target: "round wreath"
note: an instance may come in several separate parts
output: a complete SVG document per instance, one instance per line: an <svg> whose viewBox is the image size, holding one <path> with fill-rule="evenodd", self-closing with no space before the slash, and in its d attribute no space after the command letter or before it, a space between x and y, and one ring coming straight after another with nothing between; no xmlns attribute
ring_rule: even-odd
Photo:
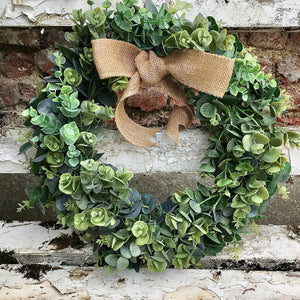
<svg viewBox="0 0 300 300"><path fill-rule="evenodd" d="M291 167L279 148L283 145L299 146L297 134L280 127L276 120L288 107L289 97L278 89L278 81L265 74L254 56L245 50L236 35L228 35L225 29L221 30L213 17L203 17L200 13L192 23L184 19L184 14L178 16L179 11L189 7L189 3L177 2L177 6L162 5L159 11L151 1L146 1L145 7L138 7L135 0L124 0L116 5L116 10L109 10L111 3L107 0L102 5L84 12L80 10L73 11L73 33L66 33L66 39L73 44L71 48L60 46L60 51L49 55L55 66L51 68L51 75L43 78L44 86L22 114L26 118L25 126L35 127L33 133L25 134L27 142L20 147L20 154L32 147L36 147L36 156L29 162L32 174L41 176L40 184L34 188L27 184L26 191L29 198L20 208L38 206L44 213L44 207L53 207L57 214L59 223L82 232L86 239L93 242L98 265L104 265L108 271L147 268L152 271L162 272L166 267L184 268L201 266L201 258L205 255L215 255L227 245L232 244L231 253L238 254L241 239L240 234L256 227L254 220L260 218L270 198L277 190L279 182L287 182ZM176 87L175 98L184 91L184 101L178 106L188 119L182 126L182 113L174 127L189 126L193 112L209 132L210 146L202 161L198 186L194 191L187 187L184 191L178 191L161 204L156 203L153 195L140 193L128 185L133 173L100 162L101 154L95 151L95 145L99 140L104 144L103 125L114 117L114 106L117 102L117 94L123 93L120 98L126 98L134 76L116 72L107 62L107 50L92 49L92 40L100 40L128 44L139 52L154 56L158 60L173 57L173 53L194 53L219 59L233 62L224 92L208 92L210 87L198 90L192 85L177 81L177 75L167 75L163 77ZM199 71L206 73L214 83L212 89L218 89L223 77L220 71L209 68ZM112 75L102 76L98 66L101 61L109 68L105 71ZM213 178L214 185L209 187L199 181L207 176ZM135 140L135 135L128 137L123 127L122 132L126 138ZM281 186L280 191L285 198L288 192ZM185 62L187 68L199 62ZM168 94L173 97L173 92L168 89ZM192 73L192 79L200 74ZM96 57L99 76L95 66Z"/></svg>

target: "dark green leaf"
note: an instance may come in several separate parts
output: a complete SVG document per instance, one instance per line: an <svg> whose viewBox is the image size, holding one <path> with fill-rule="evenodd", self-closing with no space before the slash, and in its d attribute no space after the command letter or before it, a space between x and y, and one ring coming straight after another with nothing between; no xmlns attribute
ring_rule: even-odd
<svg viewBox="0 0 300 300"><path fill-rule="evenodd" d="M39 199L41 195L42 191L41 187L39 186L38 186L34 188L30 196L29 204L31 207L35 207L34 206Z"/></svg>
<svg viewBox="0 0 300 300"><path fill-rule="evenodd" d="M22 145L19 149L19 151L18 155L22 154L29 150L32 146L32 143L28 142L26 142L26 143Z"/></svg>

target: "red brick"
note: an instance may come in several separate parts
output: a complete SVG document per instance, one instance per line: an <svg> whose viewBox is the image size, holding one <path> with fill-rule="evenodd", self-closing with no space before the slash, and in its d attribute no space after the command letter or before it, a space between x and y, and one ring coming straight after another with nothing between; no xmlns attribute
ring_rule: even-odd
<svg viewBox="0 0 300 300"><path fill-rule="evenodd" d="M54 52L56 51L47 50L43 50L37 53L35 56L36 65L37 65L39 71L40 71L44 74L48 73L49 69L55 65L49 60L49 53Z"/></svg>
<svg viewBox="0 0 300 300"><path fill-rule="evenodd" d="M256 32L250 33L248 37L248 41L249 45L256 47L266 48L273 49L283 49L285 48L288 35L288 33L282 32L277 32L273 31L275 32Z"/></svg>
<svg viewBox="0 0 300 300"><path fill-rule="evenodd" d="M31 75L35 69L33 53L15 52L10 52L10 53L6 55L0 63L0 74L12 79L19 78L19 77Z"/></svg>
<svg viewBox="0 0 300 300"><path fill-rule="evenodd" d="M37 29L24 29L6 28L4 29L0 29L0 44L7 45L19 46L30 47L37 47L40 45L39 32Z"/></svg>
<svg viewBox="0 0 300 300"><path fill-rule="evenodd" d="M292 32L291 34L290 32L289 38L292 42L293 43L296 45L300 46L300 32Z"/></svg>
<svg viewBox="0 0 300 300"><path fill-rule="evenodd" d="M295 82L299 81L300 77L300 56L286 56L278 65L278 73L287 79L291 82Z"/></svg>
<svg viewBox="0 0 300 300"><path fill-rule="evenodd" d="M130 107L138 107L143 111L147 111L160 110L166 106L167 102L167 96L157 91L150 88L148 89L141 89L138 94L132 96L127 99L127 105Z"/></svg>
<svg viewBox="0 0 300 300"><path fill-rule="evenodd" d="M270 74L274 75L275 71L275 63L271 61L272 60L266 58L262 58L258 57L259 62L261 66L265 68L264 70L265 74Z"/></svg>
<svg viewBox="0 0 300 300"><path fill-rule="evenodd" d="M0 97L5 105L8 106L12 106L20 103L23 102L27 103L37 94L38 90L34 85L34 83L30 84L21 82L16 82L8 80L5 81L7 82L0 82Z"/></svg>
<svg viewBox="0 0 300 300"><path fill-rule="evenodd" d="M11 106L15 105L19 103L18 90L18 85L16 84L11 85L0 82L0 97L5 105L7 106Z"/></svg>
<svg viewBox="0 0 300 300"><path fill-rule="evenodd" d="M279 122L284 123L286 127L287 126L300 126L300 117L292 117L290 118L279 118L275 121Z"/></svg>
<svg viewBox="0 0 300 300"><path fill-rule="evenodd" d="M65 38L65 32L61 30L52 28L51 30L45 30L45 32L43 36L42 46L47 47L48 49L49 45L54 45L56 49L57 48L62 45L68 47L72 46L71 45Z"/></svg>
<svg viewBox="0 0 300 300"><path fill-rule="evenodd" d="M290 101L291 107L288 111L289 117L299 117L300 105L300 81L296 83L292 83L287 79L285 77L281 76L280 79L280 89L284 89L285 90L287 94L291 96Z"/></svg>
<svg viewBox="0 0 300 300"><path fill-rule="evenodd" d="M31 84L21 83L20 83L18 85L18 96L20 101L28 103L32 98L36 96L38 92L38 88L36 87L35 86L33 82L31 86Z"/></svg>

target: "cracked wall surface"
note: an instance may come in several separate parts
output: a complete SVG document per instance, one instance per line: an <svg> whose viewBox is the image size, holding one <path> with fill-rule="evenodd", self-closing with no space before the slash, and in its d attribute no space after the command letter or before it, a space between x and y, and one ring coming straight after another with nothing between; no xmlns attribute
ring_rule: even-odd
<svg viewBox="0 0 300 300"><path fill-rule="evenodd" d="M187 18L194 18L197 12L201 12L202 14L207 16L211 15L215 17L217 21L222 21L226 26L231 27L296 27L300 26L300 20L299 16L300 6L300 1L294 0L242 0L192 0L193 9L187 13ZM73 9L88 8L85 0L76 0L72 1L66 0L59 1L53 0L1 0L0 7L0 26L70 26L69 15ZM159 5L163 1L153 1ZM103 2L101 1L94 1L99 5Z"/></svg>
<svg viewBox="0 0 300 300"><path fill-rule="evenodd" d="M13 256L18 262L0 265L0 300L51 300L55 299L102 300L106 299L157 300L180 300L185 299L194 300L205 299L238 300L242 299L285 300L298 300L300 293L300 260L299 234L295 233L291 234L291 227L281 226L259 226L260 233L243 235L243 250L237 263L225 250L214 257L206 256L202 259L207 269L197 269L179 270L168 269L161 273L151 272L147 270L141 270L137 273L133 270L126 270L120 274L107 274L104 268L97 268L91 267L95 262L92 252L91 246L87 245L80 249L68 247L57 251L51 241L62 233L71 233L70 229L58 229L33 222L14 222L10 223L0 222L0 250L14 250ZM37 275L25 271L33 267L37 270L48 270ZM32 232L35 232L38 238L33 237Z"/></svg>

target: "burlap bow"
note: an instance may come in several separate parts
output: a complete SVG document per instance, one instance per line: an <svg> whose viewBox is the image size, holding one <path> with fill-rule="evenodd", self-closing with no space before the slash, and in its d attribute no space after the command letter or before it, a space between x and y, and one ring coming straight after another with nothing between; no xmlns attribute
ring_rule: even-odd
<svg viewBox="0 0 300 300"><path fill-rule="evenodd" d="M182 87L182 84L201 91L218 97L222 97L226 90L230 80L233 68L234 60L221 56L211 54L200 51L186 49L173 51L170 55L163 57L159 57L152 51L146 52L129 43L121 41L109 39L97 39L92 41L93 54L96 67L101 79L113 77L123 76L131 78L126 89L123 92L118 101L115 114L116 123L119 130L126 139L133 144L142 147L147 147L155 145L148 139L161 129L146 128L139 125L129 118L124 109L124 103L125 99L137 93L141 87L147 87L152 86L177 99L178 103L174 108L169 119L166 132L172 139L177 146L178 140L178 132L190 126L194 113L192 107L188 104L186 96ZM177 80L170 78L169 73Z"/></svg>

